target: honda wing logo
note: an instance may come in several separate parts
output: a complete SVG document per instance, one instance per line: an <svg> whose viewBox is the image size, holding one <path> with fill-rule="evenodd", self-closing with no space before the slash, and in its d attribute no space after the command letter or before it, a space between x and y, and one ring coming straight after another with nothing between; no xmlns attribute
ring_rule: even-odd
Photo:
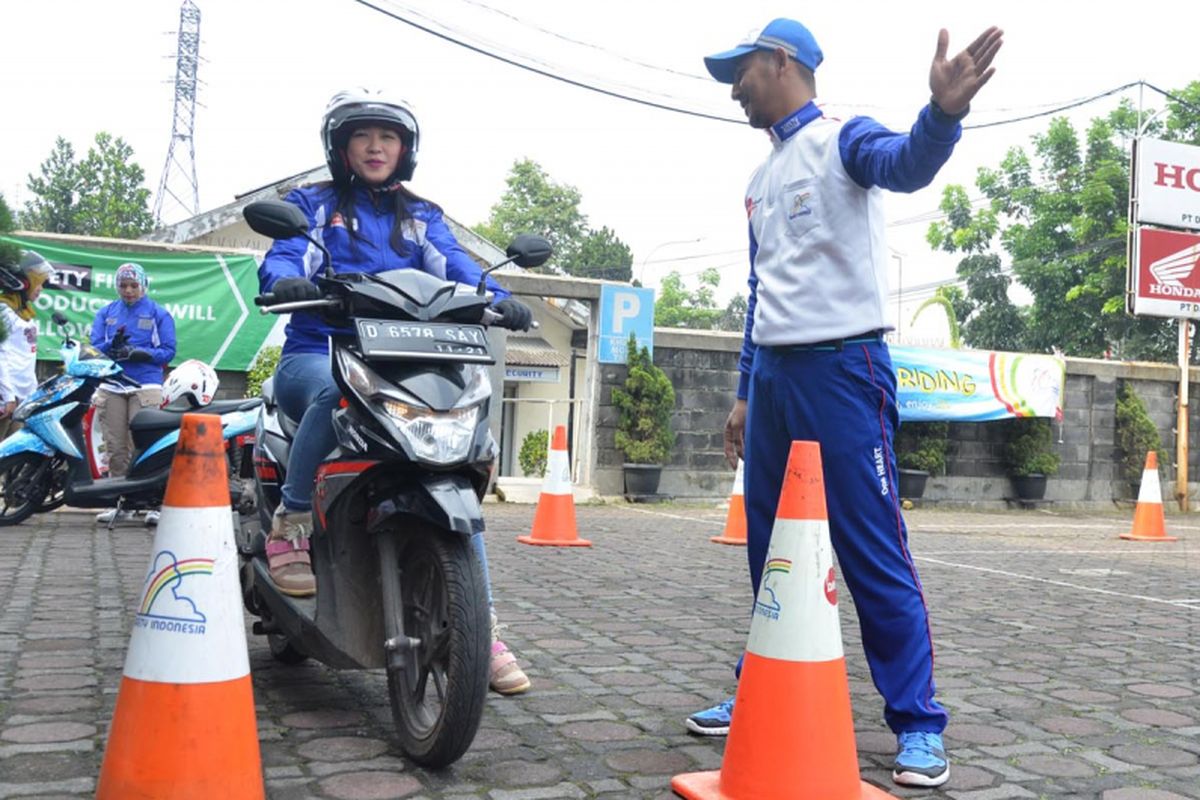
<svg viewBox="0 0 1200 800"><path fill-rule="evenodd" d="M1169 254L1151 263L1148 268L1153 277L1164 287L1176 287L1180 290L1184 289L1182 281L1193 273L1200 258L1200 243Z"/></svg>

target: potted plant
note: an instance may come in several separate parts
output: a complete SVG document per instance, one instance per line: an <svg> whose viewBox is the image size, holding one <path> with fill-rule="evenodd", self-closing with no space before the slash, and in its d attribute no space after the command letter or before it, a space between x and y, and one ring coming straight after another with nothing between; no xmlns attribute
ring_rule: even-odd
<svg viewBox="0 0 1200 800"><path fill-rule="evenodd" d="M1143 476L1146 457L1150 451L1157 452L1159 465L1168 463L1166 455L1162 448L1161 435L1148 413L1144 403L1134 389L1131 383L1126 381L1121 383L1118 389L1116 408L1116 442L1121 451L1119 463L1120 476L1130 488L1132 497L1137 496Z"/></svg>
<svg viewBox="0 0 1200 800"><path fill-rule="evenodd" d="M928 476L944 473L947 447L948 422L908 422L900 424L894 444L899 472L898 481L898 490L901 498L917 499L922 498Z"/></svg>
<svg viewBox="0 0 1200 800"><path fill-rule="evenodd" d="M664 372L653 364L648 348L637 346L636 338L631 334L627 344L627 376L623 388L613 388L612 401L619 413L614 445L624 454L625 495L631 499L644 499L657 494L662 465L670 458L675 438L671 425L671 417L675 404L674 388Z"/></svg>
<svg viewBox="0 0 1200 800"><path fill-rule="evenodd" d="M1044 498L1048 476L1057 473L1061 457L1053 451L1053 440L1050 422L1047 418L1021 417L1010 421L1009 438L1004 449L1004 458L1017 498L1023 500L1040 500Z"/></svg>
<svg viewBox="0 0 1200 800"><path fill-rule="evenodd" d="M544 477L548 457L549 439L548 432L545 428L528 432L522 442L518 456L519 465L525 477Z"/></svg>

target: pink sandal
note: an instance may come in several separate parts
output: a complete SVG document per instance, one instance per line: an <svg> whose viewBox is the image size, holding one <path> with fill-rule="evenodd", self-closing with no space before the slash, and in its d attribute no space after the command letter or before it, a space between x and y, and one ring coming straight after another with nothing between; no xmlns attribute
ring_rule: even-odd
<svg viewBox="0 0 1200 800"><path fill-rule="evenodd" d="M309 553L309 539L305 537L293 541L285 539L269 539L266 544L266 551L269 575L276 586L283 594L296 597L308 597L316 594L316 585Z"/></svg>
<svg viewBox="0 0 1200 800"><path fill-rule="evenodd" d="M504 695L518 694L527 691L531 686L531 682L517 662L515 657L501 640L492 642L490 668L490 678L489 685L492 690Z"/></svg>

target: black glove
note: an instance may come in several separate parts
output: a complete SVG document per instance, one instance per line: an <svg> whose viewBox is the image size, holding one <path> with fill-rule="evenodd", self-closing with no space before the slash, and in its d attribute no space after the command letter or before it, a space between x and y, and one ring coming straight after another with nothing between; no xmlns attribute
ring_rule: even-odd
<svg viewBox="0 0 1200 800"><path fill-rule="evenodd" d="M272 286L271 291L277 303L296 302L320 299L321 293L317 286L306 278L289 277L280 279Z"/></svg>
<svg viewBox="0 0 1200 800"><path fill-rule="evenodd" d="M126 357L131 363L148 363L152 362L153 358L152 354L146 350L138 349L131 349Z"/></svg>
<svg viewBox="0 0 1200 800"><path fill-rule="evenodd" d="M505 298L495 305L495 310L503 315L503 319L497 322L499 326L515 331L529 331L533 321L531 310L523 304L513 298Z"/></svg>
<svg viewBox="0 0 1200 800"><path fill-rule="evenodd" d="M131 349L127 346L118 346L120 347L111 348L110 357L115 361L121 361L130 359Z"/></svg>

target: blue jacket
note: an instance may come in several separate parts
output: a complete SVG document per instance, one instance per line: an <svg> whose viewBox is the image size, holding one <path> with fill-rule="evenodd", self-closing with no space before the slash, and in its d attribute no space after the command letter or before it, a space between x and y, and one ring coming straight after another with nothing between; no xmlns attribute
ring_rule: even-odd
<svg viewBox="0 0 1200 800"><path fill-rule="evenodd" d="M336 212L337 192L330 184L305 187L291 191L285 200L299 207L307 217L312 238L323 243L332 255L334 273L372 273L405 268L418 269L437 277L473 286L477 285L483 270L457 242L437 206L418 200L409 204L410 219L403 230L410 251L404 256L396 253L389 242L395 218L391 197L377 205L365 189L358 190L354 201L359 234L352 239L345 221ZM265 293L282 277L306 277L313 280L326 267L322 252L304 238L276 240L259 267L260 290ZM317 313L294 312L285 330L284 355L295 353L328 353L328 335L348 331L328 325ZM510 295L489 277L488 284L496 302Z"/></svg>
<svg viewBox="0 0 1200 800"><path fill-rule="evenodd" d="M113 340L119 330L124 326L129 348L145 350L151 354L152 362L135 363L127 360L119 362L129 377L145 385L160 385L163 381L165 367L176 354L176 337L174 320L168 312L147 296L143 297L130 306L120 299L114 301L101 308L94 320L90 337L92 345L111 357Z"/></svg>

